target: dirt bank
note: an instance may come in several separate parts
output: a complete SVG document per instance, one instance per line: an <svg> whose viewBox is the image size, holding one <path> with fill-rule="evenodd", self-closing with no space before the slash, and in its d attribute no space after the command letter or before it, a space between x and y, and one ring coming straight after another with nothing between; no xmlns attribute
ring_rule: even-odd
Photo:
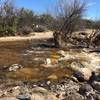
<svg viewBox="0 0 100 100"><path fill-rule="evenodd" d="M42 39L43 40L48 39L53 37L52 33L53 35L53 32L49 31L50 32L36 33L32 33L28 36L27 37L25 36L19 36L5 37L1 37L0 40L0 46L13 45L17 45L22 46L28 44L32 42L35 42L36 39L37 41Z"/></svg>

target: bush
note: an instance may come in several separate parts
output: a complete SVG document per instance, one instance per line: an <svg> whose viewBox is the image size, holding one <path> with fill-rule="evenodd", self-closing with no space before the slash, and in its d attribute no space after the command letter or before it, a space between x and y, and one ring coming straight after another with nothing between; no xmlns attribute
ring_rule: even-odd
<svg viewBox="0 0 100 100"><path fill-rule="evenodd" d="M37 26L35 26L33 30L35 32L43 32L47 31L47 28L45 26L39 25Z"/></svg>
<svg viewBox="0 0 100 100"><path fill-rule="evenodd" d="M21 28L20 27L19 32L23 34L21 35L27 35L31 33L33 31L31 27L25 26Z"/></svg>
<svg viewBox="0 0 100 100"><path fill-rule="evenodd" d="M15 36L15 30L13 28L9 28L5 30L5 35L10 36Z"/></svg>
<svg viewBox="0 0 100 100"><path fill-rule="evenodd" d="M9 36L15 36L15 31L12 27L8 27L8 28L0 30L0 37Z"/></svg>

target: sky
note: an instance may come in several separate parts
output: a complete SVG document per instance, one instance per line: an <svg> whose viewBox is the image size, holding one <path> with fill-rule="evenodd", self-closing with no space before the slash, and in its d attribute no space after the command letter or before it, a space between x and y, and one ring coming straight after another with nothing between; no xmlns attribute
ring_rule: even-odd
<svg viewBox="0 0 100 100"><path fill-rule="evenodd" d="M35 12L39 14L41 14L48 11L46 10L48 9L50 9L48 8L53 9L54 4L58 3L57 2L57 0L15 0L15 5L18 7L22 7L26 8L31 9ZM84 18L91 19L99 19L100 17L100 0L86 0L87 4L87 10L85 14L84 13Z"/></svg>

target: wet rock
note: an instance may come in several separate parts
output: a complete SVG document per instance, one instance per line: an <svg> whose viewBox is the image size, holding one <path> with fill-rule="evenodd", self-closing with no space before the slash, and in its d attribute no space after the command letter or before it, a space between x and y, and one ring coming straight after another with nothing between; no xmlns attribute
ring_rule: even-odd
<svg viewBox="0 0 100 100"><path fill-rule="evenodd" d="M80 68L80 70L76 72L75 72L74 76L81 82L86 81L88 81L92 75L92 71L90 69L86 68Z"/></svg>
<svg viewBox="0 0 100 100"><path fill-rule="evenodd" d="M100 75L99 77L98 73L92 72L92 76L90 78L88 82L91 84L95 81L96 81L100 82Z"/></svg>
<svg viewBox="0 0 100 100"><path fill-rule="evenodd" d="M14 64L9 67L9 71L17 71L19 69L23 68L23 66L18 64Z"/></svg>
<svg viewBox="0 0 100 100"><path fill-rule="evenodd" d="M65 53L63 50L59 50L61 51L58 51L58 54L62 55L64 58L66 54Z"/></svg>
<svg viewBox="0 0 100 100"><path fill-rule="evenodd" d="M31 99L30 95L26 94L21 94L23 95L18 95L16 98L20 100L31 100Z"/></svg>
<svg viewBox="0 0 100 100"><path fill-rule="evenodd" d="M100 82L96 81L95 80L92 84L93 88L96 90L100 91Z"/></svg>
<svg viewBox="0 0 100 100"><path fill-rule="evenodd" d="M49 77L48 75L48 79L53 80L57 80L59 78L55 75L50 75Z"/></svg>
<svg viewBox="0 0 100 100"><path fill-rule="evenodd" d="M73 76L70 77L70 78L73 82L77 82L78 83L79 82L77 78Z"/></svg>
<svg viewBox="0 0 100 100"><path fill-rule="evenodd" d="M42 93L48 93L48 90L42 87L35 86L37 87L33 88L32 92L35 93L39 92Z"/></svg>
<svg viewBox="0 0 100 100"><path fill-rule="evenodd" d="M80 63L76 62L72 62L71 64L71 68L76 71L77 71L81 70L79 69L85 67Z"/></svg>
<svg viewBox="0 0 100 100"><path fill-rule="evenodd" d="M74 73L74 77L76 77L79 82L84 82L85 80L84 81L84 76L80 71L79 73L78 71Z"/></svg>
<svg viewBox="0 0 100 100"><path fill-rule="evenodd" d="M49 58L47 58L45 62L46 65L51 65L51 59Z"/></svg>

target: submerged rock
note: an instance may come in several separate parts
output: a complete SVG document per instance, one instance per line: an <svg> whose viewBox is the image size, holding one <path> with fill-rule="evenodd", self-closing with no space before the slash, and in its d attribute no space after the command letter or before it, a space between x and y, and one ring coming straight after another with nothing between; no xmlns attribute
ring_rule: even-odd
<svg viewBox="0 0 100 100"><path fill-rule="evenodd" d="M18 64L14 64L9 67L9 71L17 71L19 69L23 68L23 66Z"/></svg>

